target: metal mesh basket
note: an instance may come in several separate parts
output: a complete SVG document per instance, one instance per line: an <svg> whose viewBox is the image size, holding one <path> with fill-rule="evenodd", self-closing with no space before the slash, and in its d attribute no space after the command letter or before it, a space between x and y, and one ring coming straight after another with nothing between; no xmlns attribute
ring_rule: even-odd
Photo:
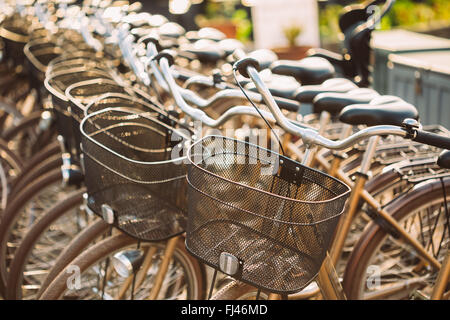
<svg viewBox="0 0 450 320"><path fill-rule="evenodd" d="M112 216L114 225L124 232L138 239L146 241L159 241L184 232L186 221L186 167L181 158L172 160L173 153L180 154L183 140L189 138L171 127L155 119L129 109L119 108L110 108L87 115L80 125L82 136L82 148L84 156L85 182L88 194L88 206L95 212L111 222Z"/></svg>
<svg viewBox="0 0 450 320"><path fill-rule="evenodd" d="M348 186L334 178L253 144L219 136L208 136L191 146L188 155L188 211L189 215L186 240L186 247L195 256L205 263L234 277L257 287L279 293L294 293L305 287L316 275L323 261L337 223L350 190Z"/></svg>
<svg viewBox="0 0 450 320"><path fill-rule="evenodd" d="M81 138L81 134L79 129L81 121L84 117L86 106L93 102L99 97L110 92L125 93L127 92L125 88L114 81L107 79L97 78L84 81L78 82L67 87L64 95L68 98L69 112L71 115L72 122L73 144L74 149L72 155L76 162L81 152L80 148Z"/></svg>
<svg viewBox="0 0 450 320"><path fill-rule="evenodd" d="M24 48L24 53L27 58L29 63L28 66L32 75L38 80L42 83L45 78L45 74L48 64L62 53L62 51L55 43L50 42L35 40L27 43Z"/></svg>
<svg viewBox="0 0 450 320"><path fill-rule="evenodd" d="M12 59L15 65L19 65L23 64L25 57L23 51L25 44L30 40L29 33L29 23L22 17L17 13L2 20L0 24L0 36L4 43L4 53L6 59Z"/></svg>
<svg viewBox="0 0 450 320"><path fill-rule="evenodd" d="M175 126L176 122L173 120L165 121L167 116L164 111L146 102L135 97L133 89L121 86L113 81L105 79L93 79L74 84L68 87L66 91L66 96L68 97L70 106L70 112L72 116L72 123L74 142L77 156L81 153L80 146L81 141L80 124L85 115L108 108L127 108L147 112L147 115L157 118L169 125Z"/></svg>
<svg viewBox="0 0 450 320"><path fill-rule="evenodd" d="M82 81L91 79L102 78L111 79L111 76L106 72L98 70L91 70L83 67L81 68L76 68L53 73L47 76L44 82L44 86L51 95L53 108L56 118L56 123L58 132L64 139L66 146L70 151L75 147L70 143L73 136L71 115L68 108L68 99L65 95L65 90L72 84Z"/></svg>
<svg viewBox="0 0 450 320"><path fill-rule="evenodd" d="M83 67L91 69L105 70L109 68L106 65L103 60L94 53L87 51L75 51L73 52L65 52L61 55L53 60L48 64L47 71L47 75L50 75L52 73L58 72L79 67Z"/></svg>

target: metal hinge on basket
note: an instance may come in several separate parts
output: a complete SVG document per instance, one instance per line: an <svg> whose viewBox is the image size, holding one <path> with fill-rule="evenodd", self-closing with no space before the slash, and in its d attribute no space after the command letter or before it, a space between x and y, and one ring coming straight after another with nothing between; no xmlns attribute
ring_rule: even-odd
<svg viewBox="0 0 450 320"><path fill-rule="evenodd" d="M222 272L230 276L238 276L242 271L243 262L233 255L229 253L225 252L220 253L219 262L219 267Z"/></svg>

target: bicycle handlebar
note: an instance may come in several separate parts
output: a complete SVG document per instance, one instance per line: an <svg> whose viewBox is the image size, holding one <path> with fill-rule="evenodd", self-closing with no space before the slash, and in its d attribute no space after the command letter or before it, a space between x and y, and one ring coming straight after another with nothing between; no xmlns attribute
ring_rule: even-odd
<svg viewBox="0 0 450 320"><path fill-rule="evenodd" d="M421 130L415 130L415 136L411 139L414 141L428 145L436 147L445 149L450 150L450 138L448 137L442 136L434 133Z"/></svg>
<svg viewBox="0 0 450 320"><path fill-rule="evenodd" d="M173 96L177 105L182 111L195 120L200 121L206 125L215 128L220 126L231 118L235 116L249 115L250 116L260 117L259 113L254 108L246 106L236 106L229 109L217 119L213 119L207 115L204 111L192 107L187 104L183 98L180 87L176 83L170 69L169 63L166 57L162 56L159 60L160 67L169 89ZM259 110L267 120L272 122L276 122L275 118L268 112L263 110ZM287 121L294 126L304 126L301 124L291 120ZM314 130L310 129L310 131L315 132Z"/></svg>
<svg viewBox="0 0 450 320"><path fill-rule="evenodd" d="M222 100L237 99L247 100L247 98L241 90L229 88L219 91L209 98L205 99L199 96L191 90L176 85L181 94L184 99L202 109L209 108ZM147 54L148 60L146 64L151 66L153 75L154 75L159 85L168 93L169 89L155 62L152 58L158 55L157 47L153 42L149 42L147 46ZM282 98L276 98L277 103L285 107L283 108L290 111L298 111L299 104L290 100ZM264 101L261 94L246 90L245 92L249 98L257 103L261 103Z"/></svg>
<svg viewBox="0 0 450 320"><path fill-rule="evenodd" d="M340 141L333 141L322 136L308 129L301 128L297 126L293 126L282 113L276 102L257 71L253 59L246 58L241 50L235 50L234 57L239 58L238 65L241 70L244 66L247 74L263 97L266 104L276 120L277 124L286 131L301 138L307 146L317 145L328 149L339 150L345 149L352 146L360 141L376 135L395 135L400 137L413 139L415 141L446 149L450 148L450 138L416 129L409 129L396 126L386 125L368 127Z"/></svg>

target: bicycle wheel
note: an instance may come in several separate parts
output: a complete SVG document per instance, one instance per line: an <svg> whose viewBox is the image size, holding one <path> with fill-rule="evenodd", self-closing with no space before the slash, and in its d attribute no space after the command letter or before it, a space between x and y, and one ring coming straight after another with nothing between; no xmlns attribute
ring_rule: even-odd
<svg viewBox="0 0 450 320"><path fill-rule="evenodd" d="M343 285L348 299L395 299L408 298L412 291L419 288L425 292L429 291L438 273L422 261L412 248L398 238L377 224L372 222L361 236L350 257L345 272ZM396 220L400 221L404 228L411 234L415 236L436 259L442 261L445 251L441 249L449 242L449 218L445 212L445 204L450 204L450 178L445 178L445 187L447 202L444 201L442 184L440 180L433 180L419 186L415 190L400 197L386 208Z"/></svg>
<svg viewBox="0 0 450 320"><path fill-rule="evenodd" d="M39 132L37 128L41 120L42 111L35 111L26 117L20 120L18 124L9 128L2 133L1 137L9 143L11 150L17 153L17 155L23 159L30 159L32 156L50 143L50 141L54 141L56 132L53 127L47 129Z"/></svg>
<svg viewBox="0 0 450 320"><path fill-rule="evenodd" d="M32 183L35 180L49 172L62 166L63 162L61 154L56 154L44 160L40 163L33 167L31 167L27 170L25 169L22 174L12 181L10 188L10 192L8 196L9 201L12 201L16 195L28 185Z"/></svg>
<svg viewBox="0 0 450 320"><path fill-rule="evenodd" d="M43 292L65 267L88 247L95 244L95 241L106 234L110 227L105 221L99 218L91 224L85 228L75 237L71 241L60 254L49 271L46 277L42 283L36 297L39 299Z"/></svg>
<svg viewBox="0 0 450 320"><path fill-rule="evenodd" d="M62 178L61 170L58 168L44 175L30 184L18 194L8 205L6 209L3 213L0 225L0 260L1 284L3 290L6 283L9 263L14 256L15 251L22 239L27 233L30 227L34 224L44 211L60 200L65 197L66 192L70 191L71 187L64 188L61 184Z"/></svg>
<svg viewBox="0 0 450 320"><path fill-rule="evenodd" d="M127 279L119 276L108 262L116 252L137 247L136 240L124 234L117 234L109 237L99 242L87 250L65 267L43 293L40 298L44 300L63 299L112 299L120 297L127 299L131 297L131 289L123 290ZM167 273L158 299L203 299L205 279L204 272L198 261L188 254L182 242L178 241ZM145 271L142 283L134 289L134 299L145 299L149 295L154 281L154 277L158 270L160 261L164 253L165 243L151 243L147 242L140 245L141 250L148 253L151 248L156 248L151 264L148 268L143 267L140 272ZM71 286L71 281L74 276L74 270L79 271L80 278L77 285ZM121 295L121 290L127 291ZM138 271L136 278L140 276ZM104 281L106 276L108 281Z"/></svg>
<svg viewBox="0 0 450 320"><path fill-rule="evenodd" d="M15 253L14 258L10 265L10 270L8 276L6 295L6 299L34 299L45 277L54 264L58 256L68 244L94 217L89 217L80 207L83 202L83 194L86 189L82 189L69 194L67 197L45 212L42 216L32 227L22 241Z"/></svg>
<svg viewBox="0 0 450 320"><path fill-rule="evenodd" d="M6 208L7 204L11 199L8 193L15 178L20 175L23 169L23 165L21 160L16 156L14 152L10 151L6 143L0 139L0 197L0 209L3 210Z"/></svg>

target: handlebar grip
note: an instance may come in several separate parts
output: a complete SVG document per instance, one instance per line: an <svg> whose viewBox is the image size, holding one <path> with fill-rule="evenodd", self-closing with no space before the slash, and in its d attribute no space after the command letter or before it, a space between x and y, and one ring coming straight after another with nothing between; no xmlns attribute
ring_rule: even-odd
<svg viewBox="0 0 450 320"><path fill-rule="evenodd" d="M258 61L256 59L249 57L247 57L235 62L234 67L235 68L239 71L240 74L246 78L250 78L247 71L247 68L250 66L254 67L258 72L260 70L260 66Z"/></svg>
<svg viewBox="0 0 450 320"><path fill-rule="evenodd" d="M159 38L155 35L148 35L143 37L138 40L138 43L143 43L146 45L150 44L148 43L153 43L155 46L158 52L163 50L163 49L160 43Z"/></svg>
<svg viewBox="0 0 450 320"><path fill-rule="evenodd" d="M414 138L411 140L418 142L439 148L450 150L450 137L443 136L433 133L421 130L416 130L416 134Z"/></svg>

